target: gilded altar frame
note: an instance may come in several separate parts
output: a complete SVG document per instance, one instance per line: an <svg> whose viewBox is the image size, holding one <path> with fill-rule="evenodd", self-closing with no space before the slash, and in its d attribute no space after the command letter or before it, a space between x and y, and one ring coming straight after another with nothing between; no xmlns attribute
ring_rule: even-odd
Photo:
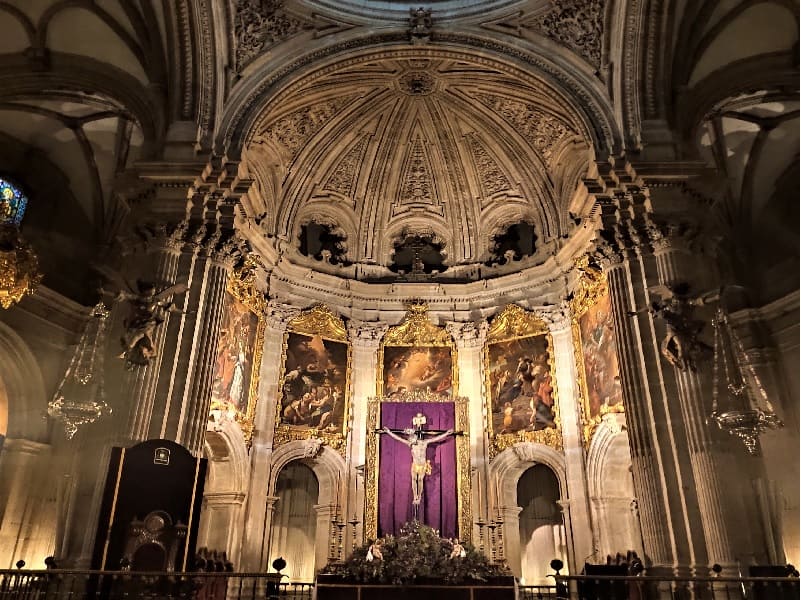
<svg viewBox="0 0 801 600"><path fill-rule="evenodd" d="M561 451L563 447L561 420L559 408L558 385L555 377L553 343L552 336L546 323L534 313L525 310L518 305L510 304L490 322L484 349L484 378L487 420L487 430L490 442L490 460L503 451L521 442L529 442L540 443ZM548 367L551 381L553 402L553 421L555 426L533 431L523 429L510 433L494 432L493 415L493 391L490 348L493 344L531 338L544 335Z"/></svg>
<svg viewBox="0 0 801 600"><path fill-rule="evenodd" d="M316 304L289 321L283 337L281 360L281 372L279 380L279 392L276 404L274 443L275 447L297 440L303 440L313 438L320 440L326 445L344 455L346 450L346 439L351 402L350 393L352 349L343 320L324 304ZM341 426L333 430L291 425L282 422L282 414L285 385L287 381L287 359L291 334L306 336L318 336L323 339L346 345L346 357L344 367L345 373L343 395L343 409Z"/></svg>
<svg viewBox="0 0 801 600"><path fill-rule="evenodd" d="M254 428L256 408L258 400L259 378L263 353L264 338L266 326L267 302L265 295L256 287L256 271L261 265L259 258L252 254L247 256L242 267L236 270L229 276L226 288L226 292L243 305L258 318L252 356L252 367L247 389L247 402L245 410L233 410L233 417L240 427L247 445L250 446ZM210 410L217 410L230 414L232 409L224 403L212 399Z"/></svg>
<svg viewBox="0 0 801 600"><path fill-rule="evenodd" d="M580 321L585 314L606 296L609 294L607 279L600 267L595 264L589 256L585 255L575 260L575 268L580 274L576 284L571 303L571 322L574 354L579 383L582 426L582 435L585 451L589 446L596 428L600 425L607 414L625 413L623 402L610 406L604 403L600 408L599 414L593 416L590 403L590 395L586 372ZM617 343L616 336L613 341ZM619 372L614 375L620 376Z"/></svg>
<svg viewBox="0 0 801 600"><path fill-rule="evenodd" d="M427 304L414 302L407 305L407 313L403 321L397 326L389 329L383 338L378 352L377 381L378 397L368 399L365 468L365 505L364 532L366 539L375 539L378 528L378 510L379 436L375 433L381 421L381 402L454 402L455 429L464 433L456 437L457 493L458 528L460 540L470 541L472 534L469 424L468 410L469 399L457 396L458 384L457 351L451 335L443 328L436 326L429 321ZM408 390L386 397L384 377L385 367L384 360L386 347L403 347L416 348L445 347L450 349L451 365L451 393L446 395L429 390Z"/></svg>
<svg viewBox="0 0 801 600"><path fill-rule="evenodd" d="M389 398L381 396L368 399L367 412L367 432L365 462L365 500L364 531L365 539L372 540L376 538L378 529L378 490L380 437L377 433L381 420L381 406L383 402L454 402L455 429L463 434L456 437L457 505L459 540L470 541L472 537L472 521L471 498L469 423L468 411L469 399L462 397L450 397L424 392L402 394Z"/></svg>

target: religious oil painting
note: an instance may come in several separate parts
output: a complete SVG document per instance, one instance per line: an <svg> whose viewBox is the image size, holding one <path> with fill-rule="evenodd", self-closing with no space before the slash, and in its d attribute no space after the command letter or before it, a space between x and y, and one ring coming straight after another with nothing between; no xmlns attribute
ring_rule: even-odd
<svg viewBox="0 0 801 600"><path fill-rule="evenodd" d="M597 424L606 413L622 412L623 405L610 297L608 293L602 293L583 313L577 320L577 325L583 371L583 385L585 420L588 425ZM587 436L592 432L588 429Z"/></svg>
<svg viewBox="0 0 801 600"><path fill-rule="evenodd" d="M282 382L280 423L294 428L313 429L333 433L341 430L344 422L347 378L348 344L344 342L325 339L320 335L290 332L287 339L285 369Z"/></svg>
<svg viewBox="0 0 801 600"><path fill-rule="evenodd" d="M453 380L452 370L453 366L451 348L446 346L415 346L411 347L395 346L386 346L383 350L383 369L384 397L391 398L409 393L424 393L445 396L452 396Z"/></svg>
<svg viewBox="0 0 801 600"><path fill-rule="evenodd" d="M510 434L522 431L536 431L548 428L555 428L554 402L552 378L549 366L549 356L547 339L544 334L494 343L489 346L489 356L493 431L498 434Z"/></svg>
<svg viewBox="0 0 801 600"><path fill-rule="evenodd" d="M484 354L485 386L492 456L521 442L535 442L561 449L562 443L556 386L553 375L553 354L551 337L545 322L535 314L515 305L509 305L490 322Z"/></svg>
<svg viewBox="0 0 801 600"><path fill-rule="evenodd" d="M258 315L229 290L225 296L223 313L215 363L212 387L212 410L221 412L242 423L251 419L256 392L256 382L254 376L258 369L258 364L261 353L259 348L263 334L263 328Z"/></svg>
<svg viewBox="0 0 801 600"><path fill-rule="evenodd" d="M343 454L345 449L345 431L348 420L350 365L351 355L346 328L341 318L325 305L318 304L302 312L289 322L284 337L281 361L280 396L276 406L274 444L278 446L296 440L316 439Z"/></svg>

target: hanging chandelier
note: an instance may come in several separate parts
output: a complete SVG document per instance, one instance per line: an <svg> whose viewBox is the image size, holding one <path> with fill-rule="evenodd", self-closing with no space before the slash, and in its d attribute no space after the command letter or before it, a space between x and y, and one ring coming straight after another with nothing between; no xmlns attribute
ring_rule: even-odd
<svg viewBox="0 0 801 600"><path fill-rule="evenodd" d="M38 268L38 259L30 245L22 238L19 229L27 202L25 195L15 186L0 177L0 306L6 309L18 302L27 294L32 294L43 277Z"/></svg>
<svg viewBox="0 0 801 600"><path fill-rule="evenodd" d="M760 435L770 429L777 429L783 426L782 422L775 414L763 386L752 365L746 363L747 374L744 374L737 358L746 356L741 342L730 326L727 316L722 308L718 308L713 324L715 333L714 342L713 397L711 418L715 421L720 429L740 439L750 454L755 455L759 454L758 441ZM748 383L749 378L758 392L758 397L754 399ZM721 382L721 370L725 379ZM721 400L721 389L725 390Z"/></svg>
<svg viewBox="0 0 801 600"><path fill-rule="evenodd" d="M48 404L48 416L63 421L66 437L71 440L80 425L92 423L112 411L106 403L103 385L103 358L106 322L110 313L101 301L93 308L72 358L52 400Z"/></svg>

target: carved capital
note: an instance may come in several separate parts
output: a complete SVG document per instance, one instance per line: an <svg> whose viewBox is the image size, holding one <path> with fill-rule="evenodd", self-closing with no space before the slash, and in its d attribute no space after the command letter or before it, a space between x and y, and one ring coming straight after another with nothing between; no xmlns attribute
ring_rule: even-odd
<svg viewBox="0 0 801 600"><path fill-rule="evenodd" d="M482 321L478 323L472 322L449 322L445 324L446 329L454 339L457 346L465 348L480 347L484 345L489 327L488 322Z"/></svg>
<svg viewBox="0 0 801 600"><path fill-rule="evenodd" d="M270 300L267 304L267 323L270 328L281 331L286 329L288 322L300 314L301 310L294 306L278 302L274 300Z"/></svg>
<svg viewBox="0 0 801 600"><path fill-rule="evenodd" d="M351 320L348 325L348 335L354 345L377 348L381 339L389 328L388 324L381 322L370 322Z"/></svg>

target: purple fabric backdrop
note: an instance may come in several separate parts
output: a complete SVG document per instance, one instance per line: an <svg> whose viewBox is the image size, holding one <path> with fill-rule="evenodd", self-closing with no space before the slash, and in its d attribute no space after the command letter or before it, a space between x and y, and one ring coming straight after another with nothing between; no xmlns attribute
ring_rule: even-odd
<svg viewBox="0 0 801 600"><path fill-rule="evenodd" d="M378 500L379 506L378 535L397 534L403 524L413 519L411 482L411 448L383 434L380 439ZM428 446L427 455L432 467L432 473L425 478L420 517L421 522L438 530L443 537L458 537L456 448L455 439L451 436L440 442ZM405 403L383 402L381 406L381 427L388 427L394 430L401 430L412 427L412 418L419 412L426 416L427 422L423 429L436 430L455 429L454 403Z"/></svg>

